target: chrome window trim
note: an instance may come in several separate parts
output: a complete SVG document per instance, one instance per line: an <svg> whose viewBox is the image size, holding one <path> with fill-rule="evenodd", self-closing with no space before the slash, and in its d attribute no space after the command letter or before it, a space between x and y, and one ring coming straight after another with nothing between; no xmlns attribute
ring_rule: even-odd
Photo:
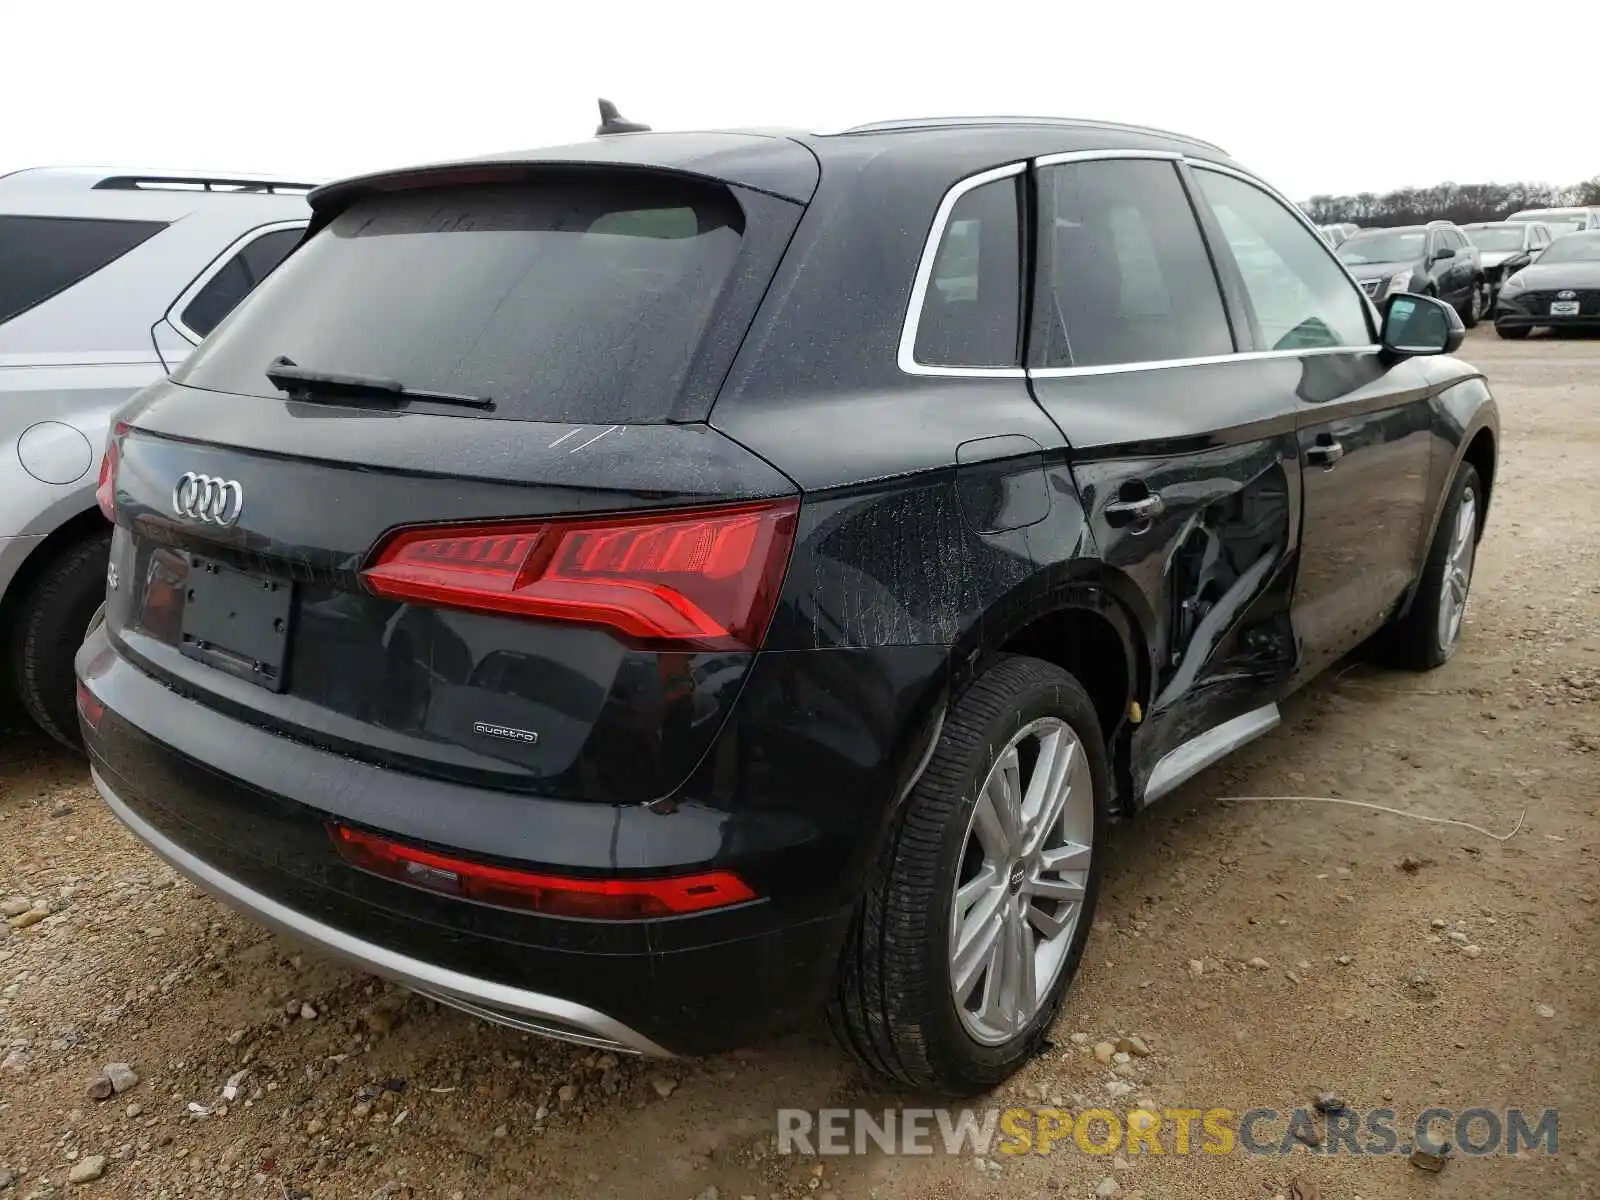
<svg viewBox="0 0 1600 1200"><path fill-rule="evenodd" d="M916 376L990 378L1025 378L1025 367L940 366L920 363L915 359L915 344L920 320L938 249L955 205L969 192L988 183L1021 175L1028 169L1028 163L1024 160L985 170L960 180L947 191L936 212L927 238L924 243L899 341L897 363L903 373Z"/></svg>
<svg viewBox="0 0 1600 1200"><path fill-rule="evenodd" d="M1104 160L1143 159L1163 160L1175 162L1185 160L1185 155L1180 152L1137 149L1095 149L1093 150L1062 152L1039 156L1032 160L1032 166L1037 169L1069 163Z"/></svg>
<svg viewBox="0 0 1600 1200"><path fill-rule="evenodd" d="M1175 368L1344 354L1370 354L1378 352L1383 348L1376 344L1361 346L1319 347L1283 350L1238 352L1221 355L1124 363L1040 368L1028 369L1029 379L1041 379L1129 373Z"/></svg>
<svg viewBox="0 0 1600 1200"><path fill-rule="evenodd" d="M1325 253L1334 263L1361 300L1366 312L1369 336L1376 344L1380 334L1377 310L1363 288L1337 254L1336 250L1317 234L1315 226L1301 209L1269 184L1257 177L1243 170L1186 155L1182 161L1191 168L1209 170L1229 176L1256 187L1283 206L1312 236Z"/></svg>
<svg viewBox="0 0 1600 1200"><path fill-rule="evenodd" d="M273 233L295 228L303 230L309 225L309 218L273 222L254 227L239 236L214 258L204 270L171 304L165 315L166 320L183 338L198 346L204 337L183 323L182 313L205 286L242 250L259 238Z"/></svg>
<svg viewBox="0 0 1600 1200"><path fill-rule="evenodd" d="M898 347L898 367L905 374L928 377L1007 378L1043 379L1115 374L1230 363L1347 354L1373 355L1383 349L1377 341L1376 310L1367 294L1303 212L1273 187L1246 171L1176 151L1123 148L1104 148L1048 154L980 172L954 183L942 199L922 251ZM914 350L916 334L937 251L954 208L966 193L989 182L1019 175L1028 170L1081 162L1129 159L1167 161L1231 176L1256 187L1283 206L1302 224L1344 275L1367 310L1369 335L1375 340L1366 345L1241 352L1210 356L1111 364L1038 368L933 366L916 362Z"/></svg>

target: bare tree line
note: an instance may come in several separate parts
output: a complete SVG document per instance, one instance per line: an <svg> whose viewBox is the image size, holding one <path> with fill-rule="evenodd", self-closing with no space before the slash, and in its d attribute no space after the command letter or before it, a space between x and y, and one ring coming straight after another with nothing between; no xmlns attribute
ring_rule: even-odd
<svg viewBox="0 0 1600 1200"><path fill-rule="evenodd" d="M1367 192L1348 196L1317 195L1302 207L1315 223L1322 225L1349 222L1364 226L1391 226L1422 223L1437 218L1462 223L1500 219L1520 209L1580 205L1600 205L1600 175L1567 188L1527 182L1467 184L1448 182L1424 188L1405 188L1381 194Z"/></svg>

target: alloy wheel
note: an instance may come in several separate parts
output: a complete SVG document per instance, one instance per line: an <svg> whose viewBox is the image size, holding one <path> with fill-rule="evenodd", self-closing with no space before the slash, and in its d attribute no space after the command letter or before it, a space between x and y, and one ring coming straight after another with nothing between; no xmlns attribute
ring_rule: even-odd
<svg viewBox="0 0 1600 1200"><path fill-rule="evenodd" d="M1009 740L981 785L965 836L950 921L949 950L951 991L964 1029L973 1039L985 1045L1001 1045L1025 1031L1052 993L1073 942L1088 880L1094 828L1093 783L1086 754L1070 726L1054 716L1031 721Z"/></svg>
<svg viewBox="0 0 1600 1200"><path fill-rule="evenodd" d="M1463 490L1456 513L1455 522L1445 560L1439 609L1438 643L1445 649L1451 648L1459 637L1470 586L1475 556L1476 536L1476 505L1474 492L1470 487Z"/></svg>

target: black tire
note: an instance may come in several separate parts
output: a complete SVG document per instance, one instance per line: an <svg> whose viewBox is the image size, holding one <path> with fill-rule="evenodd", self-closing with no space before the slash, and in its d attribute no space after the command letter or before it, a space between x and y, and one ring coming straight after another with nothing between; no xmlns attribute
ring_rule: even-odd
<svg viewBox="0 0 1600 1200"><path fill-rule="evenodd" d="M1447 646L1441 635L1439 614L1446 581L1446 568L1458 515L1465 495L1473 495L1479 528L1472 533L1475 540L1480 534L1483 510L1484 494L1478 473L1470 463L1462 463L1453 481L1436 529L1411 606L1404 616L1381 631L1373 646L1379 659L1397 667L1419 671L1434 670L1450 659L1459 643L1459 633Z"/></svg>
<svg viewBox="0 0 1600 1200"><path fill-rule="evenodd" d="M1531 328L1527 326L1508 326L1497 324L1495 328L1497 335L1501 338L1509 340L1524 340L1531 334Z"/></svg>
<svg viewBox="0 0 1600 1200"><path fill-rule="evenodd" d="M1464 327L1469 330L1477 326L1483 314L1483 284L1481 280L1475 280L1467 301L1465 310L1460 312Z"/></svg>
<svg viewBox="0 0 1600 1200"><path fill-rule="evenodd" d="M985 1091L1006 1079L1038 1051L1076 970L1090 929L1102 873L1111 788L1109 760L1093 702L1075 677L1048 662L1024 657L998 658L967 687L949 710L935 753L890 830L843 956L837 995L829 1010L830 1025L839 1041L870 1069L906 1086L958 1097ZM1084 749L1094 792L1094 849L1076 924L1057 981L1031 1022L1012 1041L986 1046L965 1032L951 991L948 940L954 892L967 832L979 790L1000 752L1024 726L1046 715L1066 721Z"/></svg>
<svg viewBox="0 0 1600 1200"><path fill-rule="evenodd" d="M65 746L79 751L82 746L76 711L74 658L104 597L111 534L105 532L61 548L47 562L13 613L10 654L17 694L26 712L45 732Z"/></svg>

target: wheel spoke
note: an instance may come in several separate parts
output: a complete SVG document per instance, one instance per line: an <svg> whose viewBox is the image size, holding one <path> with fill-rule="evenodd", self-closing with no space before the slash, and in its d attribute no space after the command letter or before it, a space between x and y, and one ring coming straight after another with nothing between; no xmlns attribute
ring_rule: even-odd
<svg viewBox="0 0 1600 1200"><path fill-rule="evenodd" d="M953 963L952 986L958 1001L965 1004L987 967L992 966L1002 938L1007 895L1004 887L996 886L978 898L969 914L961 924ZM991 977L990 988L995 983Z"/></svg>
<svg viewBox="0 0 1600 1200"><path fill-rule="evenodd" d="M1047 940L1053 940L1066 930L1077 910L1076 903L1064 906L1058 913L1052 914L1029 902L1026 915L1029 922Z"/></svg>
<svg viewBox="0 0 1600 1200"><path fill-rule="evenodd" d="M1040 853L1038 870L1042 873L1051 873L1071 870L1076 871L1087 871L1090 864L1091 850L1090 846L1069 842L1057 847L1046 849Z"/></svg>
<svg viewBox="0 0 1600 1200"><path fill-rule="evenodd" d="M1059 900L1076 901L1082 898L1084 889L1082 885L1074 881L1062 878L1045 878L1034 874L1025 880L1022 887L1023 894L1048 900Z"/></svg>
<svg viewBox="0 0 1600 1200"><path fill-rule="evenodd" d="M1063 728L1042 741L1039 759L1036 763L1023 810L1028 822L1023 853L1034 854L1059 822L1071 792L1070 775L1073 758L1079 746Z"/></svg>
<svg viewBox="0 0 1600 1200"><path fill-rule="evenodd" d="M1038 1005L1036 970L1036 939L1022 905L1014 903L1008 915L1009 947L1011 962L1008 972L1013 982L1013 1008L1019 1028L1031 1019Z"/></svg>
<svg viewBox="0 0 1600 1200"><path fill-rule="evenodd" d="M1008 860L1010 852L1010 841L1001 815L1002 803L998 802L996 793L1002 790L997 776L991 778L977 799L973 825L973 834L977 839L988 863L1001 864Z"/></svg>
<svg viewBox="0 0 1600 1200"><path fill-rule="evenodd" d="M960 887L956 894L956 918L964 920L975 904L988 894L997 891L1003 883L999 870L993 863L986 861L972 880Z"/></svg>
<svg viewBox="0 0 1600 1200"><path fill-rule="evenodd" d="M1016 750L1013 746L1000 758L994 773L994 796L997 815L1006 838L1007 850L1011 851L1018 845L1023 826L1022 817L1022 799L1021 764Z"/></svg>
<svg viewBox="0 0 1600 1200"><path fill-rule="evenodd" d="M986 1024L1004 1033L1009 1033L1012 1019L1010 1006L1007 999L1005 941L1003 936L996 936L983 961L984 993L978 1015ZM997 935L1002 933L1004 926L997 924L996 931Z"/></svg>

